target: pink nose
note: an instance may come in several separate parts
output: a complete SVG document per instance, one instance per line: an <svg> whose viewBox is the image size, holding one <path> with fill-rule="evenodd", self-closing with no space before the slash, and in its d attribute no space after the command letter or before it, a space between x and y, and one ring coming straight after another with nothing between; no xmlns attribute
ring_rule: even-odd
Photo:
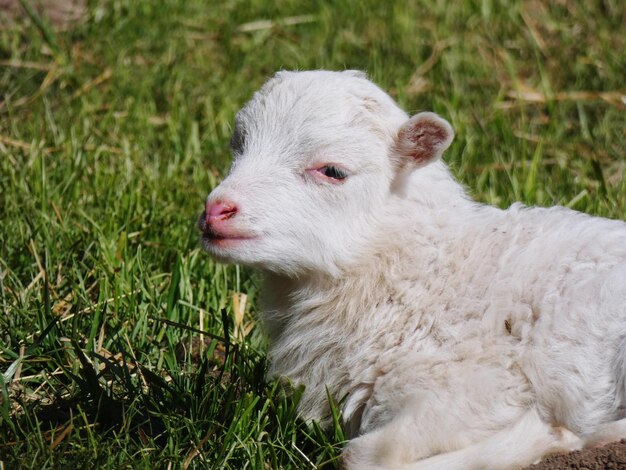
<svg viewBox="0 0 626 470"><path fill-rule="evenodd" d="M205 208L205 220L207 224L211 224L216 222L225 220L234 217L238 211L237 207L234 203L228 202L218 201L213 202L207 202Z"/></svg>

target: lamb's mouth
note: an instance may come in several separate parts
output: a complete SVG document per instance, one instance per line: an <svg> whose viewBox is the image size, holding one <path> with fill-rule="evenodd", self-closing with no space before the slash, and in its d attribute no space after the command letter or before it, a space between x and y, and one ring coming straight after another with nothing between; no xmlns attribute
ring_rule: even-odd
<svg viewBox="0 0 626 470"><path fill-rule="evenodd" d="M222 241L245 241L253 239L257 237L247 236L225 236L209 234L204 234L203 237L206 240L211 243L218 243Z"/></svg>
<svg viewBox="0 0 626 470"><path fill-rule="evenodd" d="M227 244L247 241L257 238L255 235L247 234L233 230L217 231L215 230L205 222L205 215L203 212L198 219L198 227L201 232L201 238L205 247L214 246L218 246Z"/></svg>
<svg viewBox="0 0 626 470"><path fill-rule="evenodd" d="M217 233L213 231L209 230L205 230L202 234L202 239L205 246L212 246L221 247L234 244L252 240L258 237L253 236L236 233Z"/></svg>

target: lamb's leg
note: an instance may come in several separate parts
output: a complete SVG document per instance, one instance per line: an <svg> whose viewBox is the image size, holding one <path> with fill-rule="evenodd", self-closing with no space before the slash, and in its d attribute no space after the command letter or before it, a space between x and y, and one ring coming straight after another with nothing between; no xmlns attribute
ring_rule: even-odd
<svg viewBox="0 0 626 470"><path fill-rule="evenodd" d="M420 446L419 442L411 442L411 436L418 436L423 433L418 429L408 429L401 424L408 421L400 417L399 424L392 422L381 429L357 439L348 447L345 462L346 469L425 470L481 470L487 468L494 470L518 469L537 461L547 453L574 450L582 447L583 441L568 430L561 428L556 429L543 422L535 409L530 409L513 426L506 428L483 440L451 452L443 453L420 460L411 462L405 458L412 453L411 445Z"/></svg>
<svg viewBox="0 0 626 470"><path fill-rule="evenodd" d="M626 439L626 419L622 419L620 420L611 422L602 426L590 436L585 439L585 447L593 447L602 446L611 442L618 441L622 439Z"/></svg>

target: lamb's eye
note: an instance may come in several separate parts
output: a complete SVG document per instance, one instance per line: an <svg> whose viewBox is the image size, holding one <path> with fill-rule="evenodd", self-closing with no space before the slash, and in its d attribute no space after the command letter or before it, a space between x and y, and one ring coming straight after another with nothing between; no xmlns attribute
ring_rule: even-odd
<svg viewBox="0 0 626 470"><path fill-rule="evenodd" d="M238 127L236 127L232 135L230 143L231 148L234 153L242 153L244 145L245 133Z"/></svg>
<svg viewBox="0 0 626 470"><path fill-rule="evenodd" d="M342 169L335 166L330 165L326 165L316 170L321 173L325 176L329 178L337 180L341 180L346 179L348 175L346 171Z"/></svg>

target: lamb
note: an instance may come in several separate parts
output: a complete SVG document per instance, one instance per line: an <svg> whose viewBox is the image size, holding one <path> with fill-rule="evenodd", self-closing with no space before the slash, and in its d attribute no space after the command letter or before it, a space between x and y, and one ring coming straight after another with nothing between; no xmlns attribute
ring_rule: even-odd
<svg viewBox="0 0 626 470"><path fill-rule="evenodd" d="M264 271L266 300L263 323L270 338L271 376L285 377L305 388L299 411L304 418L328 422L327 388L340 407L350 438L341 460L346 469L511 469L531 464L550 452L571 450L626 437L626 223L584 215L562 207L528 208L518 203L505 210L473 202L440 159L454 137L451 124L431 111L410 116L360 71L279 72L264 85L238 114L232 142L233 162L229 175L209 195L199 223L204 248L217 260L254 266Z"/></svg>

